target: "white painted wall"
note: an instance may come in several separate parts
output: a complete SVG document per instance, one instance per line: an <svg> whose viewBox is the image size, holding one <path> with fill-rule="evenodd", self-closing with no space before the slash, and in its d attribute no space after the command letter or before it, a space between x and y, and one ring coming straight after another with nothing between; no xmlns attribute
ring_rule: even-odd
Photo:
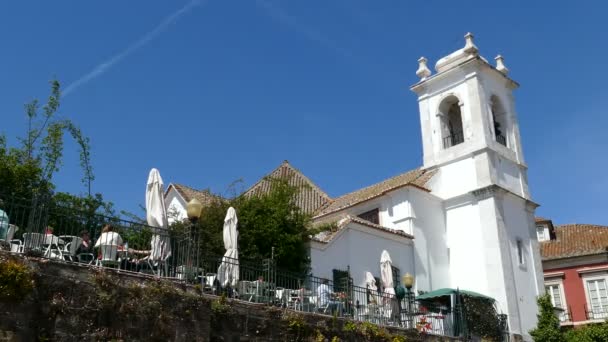
<svg viewBox="0 0 608 342"><path fill-rule="evenodd" d="M482 238L482 226L479 220L479 213L476 205L469 202L463 203L456 203L446 207L446 215L447 245L449 249L449 263L450 287L472 290L484 294L490 295L486 280L488 276L486 266L486 257L484 251L484 242Z"/></svg>
<svg viewBox="0 0 608 342"><path fill-rule="evenodd" d="M441 166L429 185L431 188L434 195L445 199L468 193L470 191L478 186L479 181L474 158L473 157L469 157Z"/></svg>
<svg viewBox="0 0 608 342"><path fill-rule="evenodd" d="M445 213L443 209L443 202L438 198L432 195L417 189L409 189L411 204L415 216L414 223L415 267L416 290L421 290L430 291L442 288L449 287L450 283L447 237Z"/></svg>
<svg viewBox="0 0 608 342"><path fill-rule="evenodd" d="M507 288L511 295L516 296L522 333L526 333L536 326L537 319L536 314L537 307L536 302L536 297L541 294L541 290L538 285L541 281L542 277L542 269L538 269L540 264L535 259L535 251L538 251L538 244L535 231L535 224L526 212L525 202L521 199L507 193L503 198L503 210L504 214L505 230L508 236L511 252L511 260L513 273L514 289ZM524 264L520 266L517 253L517 240L521 240L524 251Z"/></svg>
<svg viewBox="0 0 608 342"><path fill-rule="evenodd" d="M334 269L346 270L350 265L351 275L355 286L365 287L365 272L370 271L375 277L380 277L380 259L383 249L388 251L395 266L399 268L401 273L400 278L407 272L414 274L414 262L413 243L409 239L382 232L351 222L328 244L316 242L311 242L311 264L313 276L332 279Z"/></svg>
<svg viewBox="0 0 608 342"><path fill-rule="evenodd" d="M496 155L496 166L497 183L501 186L518 195L525 197L525 191L522 187L522 170L520 166L514 162L499 155Z"/></svg>
<svg viewBox="0 0 608 342"><path fill-rule="evenodd" d="M169 215L168 220L170 224L177 221L184 221L187 217L186 204L183 198L178 194L176 190L172 187L168 192L165 197L165 204Z"/></svg>

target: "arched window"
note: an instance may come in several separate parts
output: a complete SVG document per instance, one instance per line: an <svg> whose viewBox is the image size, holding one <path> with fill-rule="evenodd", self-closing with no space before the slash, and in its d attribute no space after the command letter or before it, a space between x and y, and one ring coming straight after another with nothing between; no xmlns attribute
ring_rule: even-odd
<svg viewBox="0 0 608 342"><path fill-rule="evenodd" d="M439 114L441 122L442 139L444 148L448 148L452 146L457 145L464 142L463 125L459 99L455 96L450 96L444 99L439 107Z"/></svg>
<svg viewBox="0 0 608 342"><path fill-rule="evenodd" d="M491 101L491 110L493 126L495 140L502 145L507 146L507 136L506 132L507 128L506 121L506 114L502 105L498 97L493 94L490 99Z"/></svg>

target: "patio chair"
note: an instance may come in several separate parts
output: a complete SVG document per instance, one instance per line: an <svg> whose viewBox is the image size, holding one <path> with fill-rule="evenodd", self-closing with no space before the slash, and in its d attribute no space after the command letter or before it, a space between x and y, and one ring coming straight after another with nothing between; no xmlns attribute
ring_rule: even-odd
<svg viewBox="0 0 608 342"><path fill-rule="evenodd" d="M99 251L101 254L101 259L98 259L97 266L110 267L117 267L121 264L117 259L117 255L118 245L114 245L102 244L100 247Z"/></svg>
<svg viewBox="0 0 608 342"><path fill-rule="evenodd" d="M215 285L215 281L217 277L217 273L206 273L203 279L204 279L204 285L203 290L211 293L215 293L216 292Z"/></svg>
<svg viewBox="0 0 608 342"><path fill-rule="evenodd" d="M70 238L71 238L71 241L67 243L64 247L64 251L63 251L65 259L69 261L73 261L77 258L76 254L78 249L82 244L83 243L83 239L79 237L73 236L61 236L62 239L66 240Z"/></svg>
<svg viewBox="0 0 608 342"><path fill-rule="evenodd" d="M5 241L9 242L13 239L15 232L19 230L19 229L16 225L10 224L9 225Z"/></svg>
<svg viewBox="0 0 608 342"><path fill-rule="evenodd" d="M41 253L45 253L47 251L43 247L46 241L45 235L40 233L23 233L23 245L21 248L21 252L28 251L32 251Z"/></svg>
<svg viewBox="0 0 608 342"><path fill-rule="evenodd" d="M13 253L23 253L23 248L24 246L21 240L17 239L14 239L10 241L10 251Z"/></svg>

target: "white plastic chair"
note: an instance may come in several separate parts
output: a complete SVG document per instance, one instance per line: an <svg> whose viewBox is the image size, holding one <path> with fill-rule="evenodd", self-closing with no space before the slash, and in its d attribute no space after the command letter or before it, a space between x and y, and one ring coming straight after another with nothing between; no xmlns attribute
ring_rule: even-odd
<svg viewBox="0 0 608 342"><path fill-rule="evenodd" d="M114 245L102 244L100 247L99 251L101 254L101 259L97 260L97 265L106 267L107 266L115 266L115 267L119 266L119 262L117 258L118 245Z"/></svg>
<svg viewBox="0 0 608 342"><path fill-rule="evenodd" d="M5 241L9 242L12 240L13 240L14 235L19 229L16 225L10 224L9 225Z"/></svg>
<svg viewBox="0 0 608 342"><path fill-rule="evenodd" d="M46 242L45 235L40 233L23 233L23 245L21 248L22 252L25 250L30 250L34 251L43 252L43 246Z"/></svg>
<svg viewBox="0 0 608 342"><path fill-rule="evenodd" d="M82 244L83 243L83 239L79 237L73 236L71 236L71 241L67 243L64 247L64 256L67 260L72 261L76 258L76 254L78 249ZM69 237L65 236L67 237L62 236L61 238L65 240Z"/></svg>

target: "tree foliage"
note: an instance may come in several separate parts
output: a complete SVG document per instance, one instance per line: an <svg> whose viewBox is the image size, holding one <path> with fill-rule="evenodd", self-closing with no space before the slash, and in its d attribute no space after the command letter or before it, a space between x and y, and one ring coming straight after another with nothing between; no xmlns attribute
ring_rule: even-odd
<svg viewBox="0 0 608 342"><path fill-rule="evenodd" d="M308 229L310 221L310 216L302 212L295 202L296 197L300 189L290 185L286 179L268 179L272 184L268 193L254 196L241 195L232 199L217 199L204 207L200 218L197 224L197 230L200 238L201 248L210 254L219 255L224 254L223 233L223 223L227 210L231 205L237 211L239 237L238 242L239 254L241 258L258 260L269 258L273 255L278 267L299 273L307 271L309 265L307 247L309 233ZM185 223L177 223L172 226L174 231L185 229Z"/></svg>
<svg viewBox="0 0 608 342"><path fill-rule="evenodd" d="M536 342L562 342L566 341L565 338L560 329L560 323L558 318L555 314L549 293L537 298L537 302L539 310L537 327L529 332Z"/></svg>
<svg viewBox="0 0 608 342"><path fill-rule="evenodd" d="M571 330L567 331L565 334L565 340L568 342L603 342L608 341L608 322L604 322L599 324L592 324Z"/></svg>
<svg viewBox="0 0 608 342"><path fill-rule="evenodd" d="M466 295L461 296L465 314L466 314L466 324L470 332L474 335L493 341L500 341L502 332L500 319L493 300L489 299L470 296Z"/></svg>
<svg viewBox="0 0 608 342"><path fill-rule="evenodd" d="M91 183L95 179L91 162L90 145L90 140L75 123L68 119L58 117L61 96L60 83L56 80L52 80L50 94L45 104L41 107L38 100L33 100L25 105L26 127L24 136L16 137L19 143L15 146L9 147L6 136L0 133L0 198L13 202L22 200L24 207L31 199L41 199L53 207L78 213L84 213L86 217L97 211L106 215L115 215L112 204L104 201L101 194L91 194ZM65 193L54 194L55 186L52 180L54 174L61 169L64 150L64 137L66 133L70 135L79 147L80 163L83 173L82 182L87 190L87 196L81 197ZM55 221L68 220L62 211L50 219ZM79 214L75 216L84 216Z"/></svg>

